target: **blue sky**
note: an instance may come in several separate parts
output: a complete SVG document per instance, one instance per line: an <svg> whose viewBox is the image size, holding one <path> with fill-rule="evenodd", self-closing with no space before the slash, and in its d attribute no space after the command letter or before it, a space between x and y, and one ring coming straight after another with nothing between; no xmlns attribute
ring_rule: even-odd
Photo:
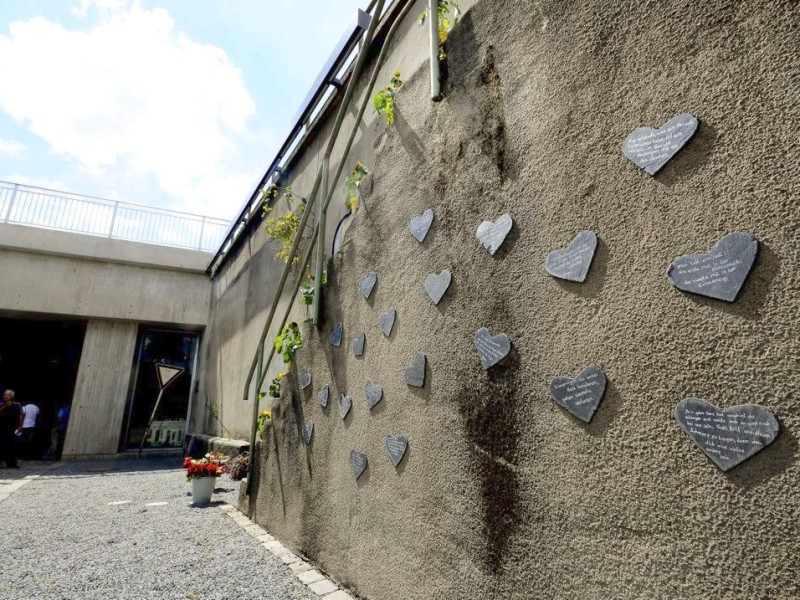
<svg viewBox="0 0 800 600"><path fill-rule="evenodd" d="M92 0L0 0L0 179L232 219L285 137L300 104L327 58L365 0Z"/></svg>

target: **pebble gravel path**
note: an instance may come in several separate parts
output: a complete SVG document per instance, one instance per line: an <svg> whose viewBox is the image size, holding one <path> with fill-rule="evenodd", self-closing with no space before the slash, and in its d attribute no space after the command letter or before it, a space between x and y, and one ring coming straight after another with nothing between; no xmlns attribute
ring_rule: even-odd
<svg viewBox="0 0 800 600"><path fill-rule="evenodd" d="M315 593L298 580L296 574L221 510L225 503L235 504L238 485L226 476L219 478L212 504L205 507L191 507L190 484L186 481L179 457L162 458L124 459L62 463L50 470L0 469L0 480L10 475L30 480L0 500L0 599L20 598L42 600L190 599L203 600L286 600L319 598Z"/></svg>

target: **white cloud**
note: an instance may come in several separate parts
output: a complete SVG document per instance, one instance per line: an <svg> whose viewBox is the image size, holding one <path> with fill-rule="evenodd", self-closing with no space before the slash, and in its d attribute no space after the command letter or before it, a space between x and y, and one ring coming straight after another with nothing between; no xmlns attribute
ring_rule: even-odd
<svg viewBox="0 0 800 600"><path fill-rule="evenodd" d="M25 145L15 140L6 139L0 138L0 155L13 156L18 156L26 149Z"/></svg>
<svg viewBox="0 0 800 600"><path fill-rule="evenodd" d="M10 174L12 175L3 176L1 180L13 183L38 187L58 191L64 191L68 188L61 180L53 179L31 177L20 174Z"/></svg>
<svg viewBox="0 0 800 600"><path fill-rule="evenodd" d="M177 30L169 13L163 9L144 10L139 3L116 0L84 0L76 11L85 16L92 6L99 10L86 31L67 30L59 24L40 17L10 24L8 36L0 35L0 108L48 143L52 151L76 161L82 168L99 178L111 178L130 171L155 180L163 191L180 200L181 208L199 212L195 205L211 206L224 180L234 187L253 178L252 163L239 150L249 138L247 124L255 114L255 105L242 79L240 70L232 64L224 51L214 45L196 43ZM249 190L229 190L240 202ZM237 207L223 210L231 218Z"/></svg>

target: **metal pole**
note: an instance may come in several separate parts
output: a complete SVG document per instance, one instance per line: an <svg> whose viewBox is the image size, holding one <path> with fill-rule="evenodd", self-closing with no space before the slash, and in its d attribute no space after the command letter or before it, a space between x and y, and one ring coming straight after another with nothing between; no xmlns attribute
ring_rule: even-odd
<svg viewBox="0 0 800 600"><path fill-rule="evenodd" d="M431 91L431 99L437 102L442 99L440 82L439 33L438 0L429 0L429 24L430 46L430 69Z"/></svg>
<svg viewBox="0 0 800 600"><path fill-rule="evenodd" d="M19 189L19 184L13 184L13 188L8 207L7 213L4 222L7 223L10 221L12 212L16 199Z"/></svg>
<svg viewBox="0 0 800 600"><path fill-rule="evenodd" d="M113 206L112 213L111 223L110 225L108 237L111 238L113 237L113 232L119 206L119 202L115 201Z"/></svg>
<svg viewBox="0 0 800 600"><path fill-rule="evenodd" d="M321 297L323 270L325 259L325 238L327 218L327 206L322 206L318 222L318 240L316 264L313 310L313 325L319 325L321 313ZM329 157L324 157L322 163L322 193L324 198L327 194L328 189L329 163Z"/></svg>
<svg viewBox="0 0 800 600"><path fill-rule="evenodd" d="M162 388L159 393L146 429L142 439L138 453L138 457L141 458L143 447L148 435L158 407L163 394L165 388Z"/></svg>
<svg viewBox="0 0 800 600"><path fill-rule="evenodd" d="M264 366L263 360L264 352L264 342L262 341L259 346L257 357L258 358L255 397L252 415L251 431L250 460L252 464L255 454L255 448L257 432L257 426L258 414L260 405L259 394ZM251 483L248 477L248 486L247 491L249 492ZM271 361L273 353L270 353L270 361ZM268 361L267 366L270 365ZM274 344L273 351L274 353Z"/></svg>
<svg viewBox="0 0 800 600"><path fill-rule="evenodd" d="M206 222L206 216L202 217L200 233L198 246L198 250L202 250L203 246L203 239Z"/></svg>

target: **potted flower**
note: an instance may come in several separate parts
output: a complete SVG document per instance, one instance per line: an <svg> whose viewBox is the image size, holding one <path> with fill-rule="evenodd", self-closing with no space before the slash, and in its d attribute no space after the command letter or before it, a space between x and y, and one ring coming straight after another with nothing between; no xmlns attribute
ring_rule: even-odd
<svg viewBox="0 0 800 600"><path fill-rule="evenodd" d="M223 475L226 471L227 456L220 453L209 453L200 459L193 459L187 456L184 460L183 466L187 473L187 480L192 481L192 504L202 504L210 502L216 482L216 477Z"/></svg>

